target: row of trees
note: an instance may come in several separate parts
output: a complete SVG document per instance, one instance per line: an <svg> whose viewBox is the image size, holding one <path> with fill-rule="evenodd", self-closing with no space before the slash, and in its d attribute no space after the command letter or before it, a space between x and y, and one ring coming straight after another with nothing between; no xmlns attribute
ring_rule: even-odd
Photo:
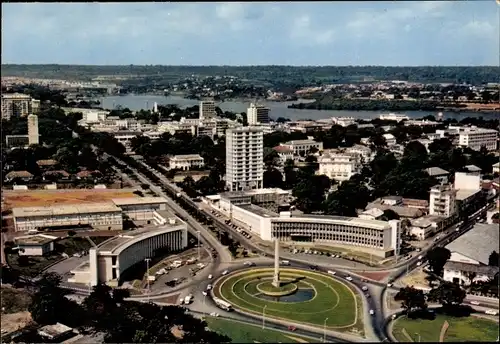
<svg viewBox="0 0 500 344"><path fill-rule="evenodd" d="M37 291L29 308L34 321L40 325L52 324L59 322L75 328L79 328L88 333L104 333L104 342L109 343L195 343L231 342L229 337L208 330L205 322L187 313L185 308L174 306L161 306L151 303L144 303L124 300L129 296L128 291L121 289L112 289L106 285L100 284L94 287L90 295L86 297L81 305L67 298L69 292L61 287L61 276L54 273L47 273L36 283Z"/></svg>

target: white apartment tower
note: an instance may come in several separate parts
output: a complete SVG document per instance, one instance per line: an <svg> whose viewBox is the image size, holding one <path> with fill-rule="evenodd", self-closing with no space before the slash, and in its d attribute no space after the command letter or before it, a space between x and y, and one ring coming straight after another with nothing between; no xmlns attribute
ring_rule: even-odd
<svg viewBox="0 0 500 344"><path fill-rule="evenodd" d="M33 104L36 108L39 103L34 101L29 95L18 93L11 94L1 94L1 113L2 119L10 120L11 117L24 117L33 112Z"/></svg>
<svg viewBox="0 0 500 344"><path fill-rule="evenodd" d="M449 184L442 185L437 185L431 188L430 192L429 207L429 215L433 215L442 216L448 218L453 216L456 212L456 200L457 190L453 188L453 185Z"/></svg>
<svg viewBox="0 0 500 344"><path fill-rule="evenodd" d="M200 101L199 106L199 119L208 119L216 117L215 105L215 101Z"/></svg>
<svg viewBox="0 0 500 344"><path fill-rule="evenodd" d="M30 114L27 118L28 136L29 145L38 144L39 144L39 136L38 119L37 115Z"/></svg>
<svg viewBox="0 0 500 344"><path fill-rule="evenodd" d="M252 103L251 103L249 108L247 110L247 119L249 126L253 125L269 123L270 120L269 115L270 109L266 107Z"/></svg>
<svg viewBox="0 0 500 344"><path fill-rule="evenodd" d="M241 128L229 129L226 132L226 185L230 191L236 191L254 189L259 189L263 188L263 175L264 171L263 154L263 130L257 127L239 127Z"/></svg>

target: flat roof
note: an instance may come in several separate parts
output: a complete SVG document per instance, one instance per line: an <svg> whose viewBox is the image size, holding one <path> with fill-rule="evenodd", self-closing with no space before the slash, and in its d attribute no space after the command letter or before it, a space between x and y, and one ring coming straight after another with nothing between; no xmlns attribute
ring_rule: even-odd
<svg viewBox="0 0 500 344"><path fill-rule="evenodd" d="M57 206L35 207L27 207L13 208L12 211L14 217L24 217L47 216L67 215L74 214L106 213L109 212L121 212L121 209L112 203L94 203L92 204L62 205Z"/></svg>
<svg viewBox="0 0 500 344"><path fill-rule="evenodd" d="M253 213L259 216L267 218L276 217L280 216L279 215L278 213L271 211L262 207L257 206L252 204L248 205L240 205L239 207L243 209Z"/></svg>
<svg viewBox="0 0 500 344"><path fill-rule="evenodd" d="M452 252L456 252L478 261L486 265L488 264L490 254L494 251L498 251L499 233L498 224L481 224L477 223L470 230L447 245L446 248Z"/></svg>
<svg viewBox="0 0 500 344"><path fill-rule="evenodd" d="M127 188L129 189L90 189L36 190L5 190L1 193L5 203L3 210L7 210L20 207L33 207L57 205L78 204L88 204L104 202L109 202L113 199L122 198L138 197L134 194L135 189Z"/></svg>
<svg viewBox="0 0 500 344"><path fill-rule="evenodd" d="M346 225L358 226L362 227L366 227L379 230L384 230L391 227L388 222L376 220L370 220L353 217L336 216L326 215L317 215L306 214L302 215L288 218L277 218L272 221L286 222L301 221L307 222L330 223L336 223Z"/></svg>
<svg viewBox="0 0 500 344"><path fill-rule="evenodd" d="M459 200L464 200L468 198L469 198L477 193L481 192L481 190L471 190L463 189L459 189L457 190L456 199Z"/></svg>
<svg viewBox="0 0 500 344"><path fill-rule="evenodd" d="M154 236L172 231L181 229L182 227L186 228L186 225L180 219L176 218L176 224L170 224L168 223L164 225L139 229L138 230L128 231L124 233L109 239L98 245L98 252L105 252L113 254L119 254L122 250L126 248L134 241L142 237L146 238Z"/></svg>
<svg viewBox="0 0 500 344"><path fill-rule="evenodd" d="M262 189L257 189L242 191L236 191L224 192L219 194L220 196L225 198L240 197L246 197L258 195L273 194L287 195L291 193L290 192L279 188L266 188Z"/></svg>
<svg viewBox="0 0 500 344"><path fill-rule="evenodd" d="M19 245L33 246L38 245L42 245L53 241L59 238L56 236L54 236L38 234L39 235L33 235L25 236L14 238L14 242Z"/></svg>
<svg viewBox="0 0 500 344"><path fill-rule="evenodd" d="M166 199L162 197L131 197L129 198L119 198L110 200L117 206L132 205L154 204L162 204L167 203Z"/></svg>
<svg viewBox="0 0 500 344"><path fill-rule="evenodd" d="M187 154L185 155L174 155L171 159L179 160L184 159L204 159L198 154Z"/></svg>

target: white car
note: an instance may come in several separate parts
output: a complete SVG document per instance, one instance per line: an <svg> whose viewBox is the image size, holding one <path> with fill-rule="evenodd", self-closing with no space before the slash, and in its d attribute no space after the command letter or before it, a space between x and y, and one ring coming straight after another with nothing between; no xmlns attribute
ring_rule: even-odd
<svg viewBox="0 0 500 344"><path fill-rule="evenodd" d="M212 279L213 277L212 273L211 275L210 273L208 276L208 279Z"/></svg>
<svg viewBox="0 0 500 344"><path fill-rule="evenodd" d="M478 305L481 304L477 301L471 301L469 302L473 305Z"/></svg>
<svg viewBox="0 0 500 344"><path fill-rule="evenodd" d="M374 310L372 309L370 309L369 312L370 315L374 315Z"/></svg>
<svg viewBox="0 0 500 344"><path fill-rule="evenodd" d="M417 264L417 266L421 266L422 264L422 263L420 260Z"/></svg>
<svg viewBox="0 0 500 344"><path fill-rule="evenodd" d="M209 316L218 317L219 315L219 314L215 312L213 312L209 314L211 315Z"/></svg>
<svg viewBox="0 0 500 344"><path fill-rule="evenodd" d="M212 289L212 285L210 284L207 286L207 290L211 290Z"/></svg>
<svg viewBox="0 0 500 344"><path fill-rule="evenodd" d="M388 288L392 287L393 284L392 283L388 283L387 286Z"/></svg>
<svg viewBox="0 0 500 344"><path fill-rule="evenodd" d="M353 280L352 277L348 276L347 275L345 279L349 281L352 281Z"/></svg>
<svg viewBox="0 0 500 344"><path fill-rule="evenodd" d="M208 294L206 291L202 291L202 295L205 296L209 295Z"/></svg>
<svg viewBox="0 0 500 344"><path fill-rule="evenodd" d="M363 286L362 289L363 291L367 291L368 289L368 287L367 286Z"/></svg>
<svg viewBox="0 0 500 344"><path fill-rule="evenodd" d="M228 274L229 271L228 270L224 270L222 273L223 276L227 274Z"/></svg>

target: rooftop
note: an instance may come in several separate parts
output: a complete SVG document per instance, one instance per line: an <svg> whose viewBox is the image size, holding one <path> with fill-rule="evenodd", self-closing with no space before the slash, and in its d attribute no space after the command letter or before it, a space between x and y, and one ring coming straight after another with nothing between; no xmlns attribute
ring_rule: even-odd
<svg viewBox="0 0 500 344"><path fill-rule="evenodd" d="M472 264L461 262L447 261L445 265L445 269L452 270L457 270L465 272L474 272L478 275L485 275L491 278L495 276L495 274L499 272L499 268L494 266L489 266Z"/></svg>
<svg viewBox="0 0 500 344"><path fill-rule="evenodd" d="M469 172L480 172L482 171L481 168L478 167L474 165L466 165L465 168Z"/></svg>
<svg viewBox="0 0 500 344"><path fill-rule="evenodd" d="M488 265L489 255L494 251L498 252L499 234L498 224L476 224L473 228L446 246L451 252L456 252L485 264Z"/></svg>
<svg viewBox="0 0 500 344"><path fill-rule="evenodd" d="M427 168L426 171L430 176L436 176L445 175L449 174L449 172L439 167L429 167L431 168Z"/></svg>
<svg viewBox="0 0 500 344"><path fill-rule="evenodd" d="M279 188L265 188L261 189L257 189L242 191L238 191L226 192L220 193L220 196L224 198L228 198L247 197L256 195L273 194L287 195L291 193L290 192Z"/></svg>
<svg viewBox="0 0 500 344"><path fill-rule="evenodd" d="M99 252L108 252L112 254L118 254L124 249L128 247L134 240L139 239L143 236L143 239L164 233L180 229L182 227L186 228L186 225L178 219L176 219L176 224L171 224L167 223L167 224L160 226L152 226L145 228L129 231L125 234L121 234L117 236L111 238L98 245Z"/></svg>
<svg viewBox="0 0 500 344"><path fill-rule="evenodd" d="M471 197L477 193L481 192L481 190L476 190L459 189L457 192L456 199L459 200L463 200L467 199Z"/></svg>
<svg viewBox="0 0 500 344"><path fill-rule="evenodd" d="M13 208L12 211L14 217L23 217L46 216L54 216L76 214L102 213L111 212L121 212L121 209L115 205L111 203L93 203L91 204L58 205L42 207L27 207Z"/></svg>
<svg viewBox="0 0 500 344"><path fill-rule="evenodd" d="M24 245L28 246L37 245L42 245L53 241L59 238L56 236L46 235L42 234L38 234L36 235L23 236L14 238L14 242L19 245Z"/></svg>
<svg viewBox="0 0 500 344"><path fill-rule="evenodd" d="M444 218L444 217L433 215L427 215L416 219L413 219L411 222L412 226L421 228L425 228L430 226L434 223L438 223L445 219Z"/></svg>
<svg viewBox="0 0 500 344"><path fill-rule="evenodd" d="M117 206L132 205L154 204L163 204L168 203L166 199L162 197L130 197L128 198L118 198L110 200Z"/></svg>
<svg viewBox="0 0 500 344"><path fill-rule="evenodd" d="M279 215L279 214L264 208L252 204L248 205L240 205L239 207L243 209L253 213L259 216L267 218L276 217L280 216Z"/></svg>
<svg viewBox="0 0 500 344"><path fill-rule="evenodd" d="M73 330L72 328L60 323L56 323L56 324L44 326L38 329L38 333L42 336L50 338L55 338L59 336L63 335Z"/></svg>
<svg viewBox="0 0 500 344"><path fill-rule="evenodd" d="M306 139L302 140L294 140L286 142L285 145L293 145L310 144L318 144L321 142L317 142L311 139Z"/></svg>
<svg viewBox="0 0 500 344"><path fill-rule="evenodd" d="M109 202L113 199L134 197L139 198L133 193L135 189L74 189L70 190L66 189L60 190L6 190L1 193L5 203L4 207L8 209L20 207L30 207L73 204L84 204L105 202Z"/></svg>
<svg viewBox="0 0 500 344"><path fill-rule="evenodd" d="M198 154L189 154L185 155L176 155L171 158L171 159L180 160L199 159L204 159Z"/></svg>
<svg viewBox="0 0 500 344"><path fill-rule="evenodd" d="M367 227L380 230L384 230L390 226L388 222L376 220L370 220L362 219L355 217L334 216L328 215L321 215L303 214L303 215L287 218L279 218L274 220L279 221L288 221L288 222L297 220L300 221L307 221L321 223L336 222L340 224L344 224L363 227Z"/></svg>

